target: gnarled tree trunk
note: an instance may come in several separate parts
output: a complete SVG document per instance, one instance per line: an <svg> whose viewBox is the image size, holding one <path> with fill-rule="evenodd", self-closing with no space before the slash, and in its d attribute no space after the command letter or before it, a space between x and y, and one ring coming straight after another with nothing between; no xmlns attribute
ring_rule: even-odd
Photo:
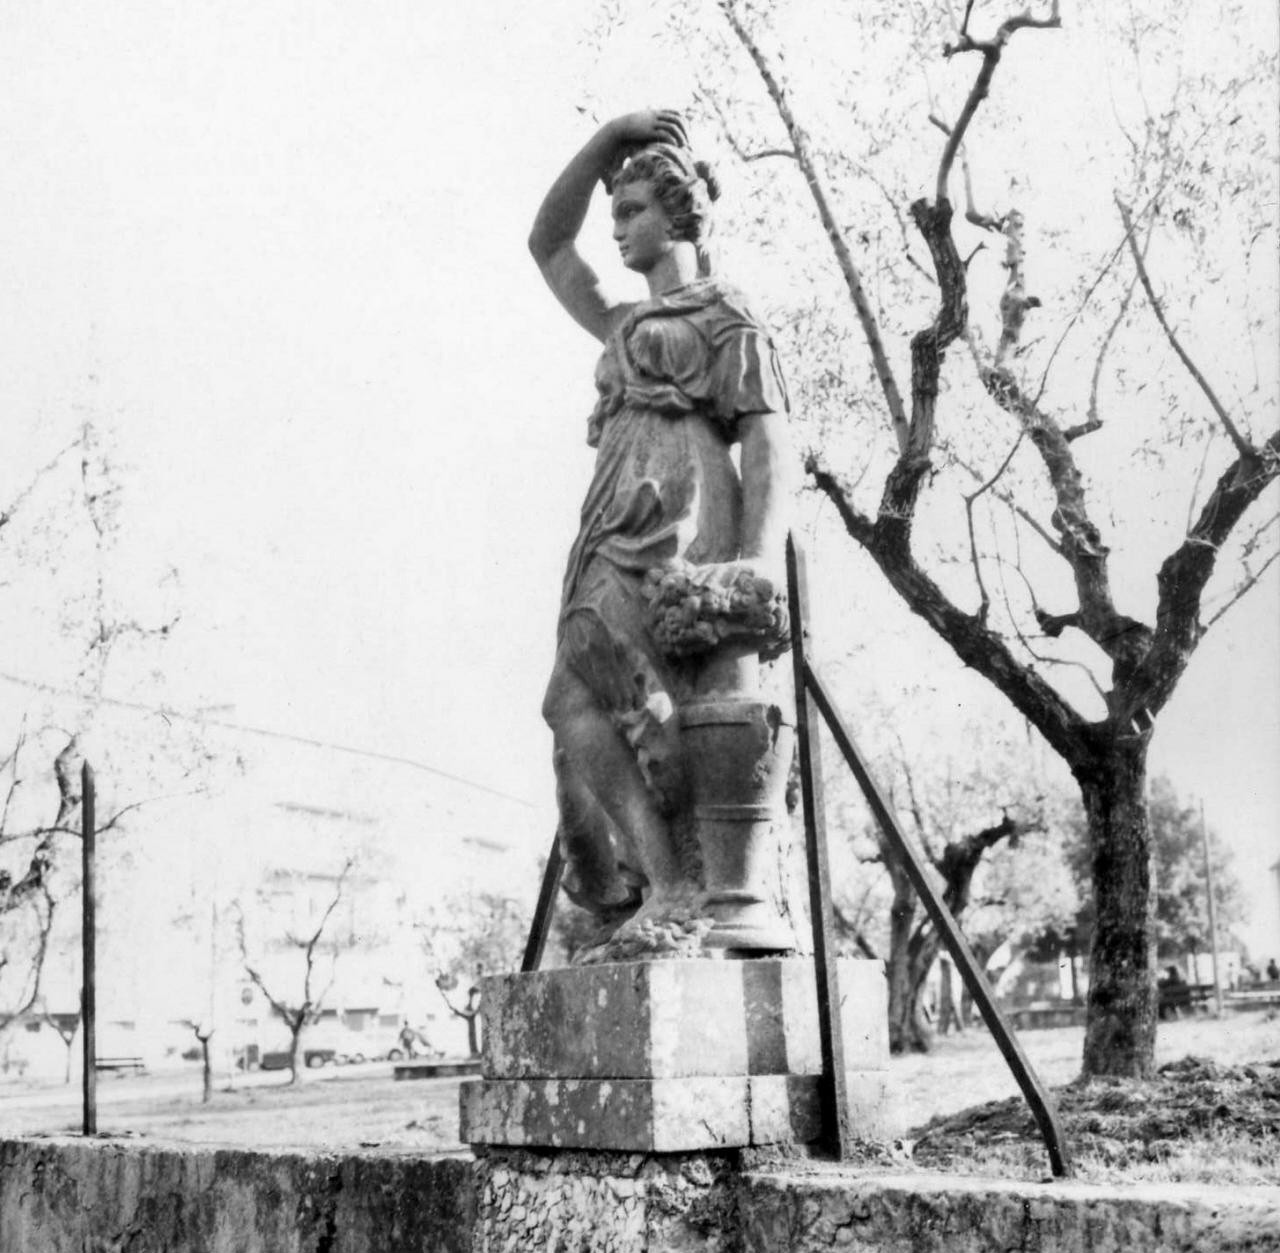
<svg viewBox="0 0 1280 1253"><path fill-rule="evenodd" d="M923 996L926 981L942 948L941 936L926 915L916 920L921 911L910 879L891 856L886 857L895 891L890 920L890 953L886 966L889 994L889 1032L891 1052L928 1051L933 1047L938 1028L924 1013ZM973 879L984 854L1001 841L1014 836L1026 828L1006 813L1000 822L968 836L948 842L933 863L943 879L943 902L958 922L970 903Z"/></svg>
<svg viewBox="0 0 1280 1253"><path fill-rule="evenodd" d="M1115 741L1101 751L1095 767L1076 772L1086 811L1096 918L1091 950L1087 1024L1083 1061L1083 1074L1146 1078L1152 1073L1157 1015L1154 864L1145 795L1147 737Z"/></svg>
<svg viewBox="0 0 1280 1253"><path fill-rule="evenodd" d="M924 1012L922 1001L923 986L937 951L937 942L930 942L932 932L927 923L916 926L918 907L910 881L899 871L893 869L894 898L890 914L890 946L886 968L890 1048L894 1053L931 1051L934 1040L934 1031Z"/></svg>

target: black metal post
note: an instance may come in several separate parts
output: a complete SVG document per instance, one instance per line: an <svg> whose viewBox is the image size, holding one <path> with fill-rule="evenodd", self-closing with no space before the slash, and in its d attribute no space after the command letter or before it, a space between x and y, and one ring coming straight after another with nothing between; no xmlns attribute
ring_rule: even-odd
<svg viewBox="0 0 1280 1253"><path fill-rule="evenodd" d="M81 771L82 793L82 980L81 1003L83 1062L82 1094L83 1098L83 1134L87 1136L97 1133L96 1100L96 940L95 896L96 792L94 773L90 764L85 761Z"/></svg>
<svg viewBox="0 0 1280 1253"><path fill-rule="evenodd" d="M529 936L526 944L520 972L525 973L536 971L540 966L563 870L563 858L558 838L553 838L542 881Z"/></svg>
<svg viewBox="0 0 1280 1253"><path fill-rule="evenodd" d="M1060 1126L1054 1102L1038 1078L998 1005L979 965L953 916L937 893L915 848L909 843L894 812L880 790L828 692L811 665L806 668L805 681L840 750L855 775L878 822L902 864L970 992L1033 1113L1047 1149L1054 1176L1063 1177L1071 1173L1066 1141Z"/></svg>
<svg viewBox="0 0 1280 1253"><path fill-rule="evenodd" d="M836 960L819 736L820 722L818 712L809 705L805 681L808 607L804 554L790 537L787 546L787 579L796 710L796 727L804 820L822 1068L820 1096L823 1121L823 1141L839 1159L850 1157L854 1136L849 1120L838 973Z"/></svg>

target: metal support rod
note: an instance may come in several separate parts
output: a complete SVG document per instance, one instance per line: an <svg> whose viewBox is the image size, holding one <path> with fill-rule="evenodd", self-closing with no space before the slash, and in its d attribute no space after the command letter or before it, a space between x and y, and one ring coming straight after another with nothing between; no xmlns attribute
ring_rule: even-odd
<svg viewBox="0 0 1280 1253"><path fill-rule="evenodd" d="M873 813L926 908L1031 1109L1045 1143L1054 1176L1063 1177L1071 1173L1067 1148L1052 1098L1041 1083L999 1007L979 965L953 916L934 888L922 860L907 839L895 813L880 790L828 692L811 665L806 667L806 684L862 790Z"/></svg>
<svg viewBox="0 0 1280 1253"><path fill-rule="evenodd" d="M96 1088L96 932L95 899L96 790L93 769L86 760L81 771L82 797L82 980L81 1003L83 1061L82 1093L83 1103L82 1132L87 1136L97 1133Z"/></svg>
<svg viewBox="0 0 1280 1253"><path fill-rule="evenodd" d="M851 1156L854 1134L849 1121L838 974L836 956L821 763L819 714L808 702L805 682L808 602L803 551L789 537L786 554L792 654L796 709L796 728L803 809L817 997L818 1020L822 1068L820 1095L824 1143L841 1161Z"/></svg>
<svg viewBox="0 0 1280 1253"><path fill-rule="evenodd" d="M1207 828L1205 819L1203 799L1200 803L1200 830L1203 853L1206 885L1206 892L1216 1016L1220 1019L1223 1015L1223 1000L1219 966L1219 952L1214 883ZM1194 978L1199 982L1198 971Z"/></svg>
<svg viewBox="0 0 1280 1253"><path fill-rule="evenodd" d="M563 872L563 858L558 838L553 838L542 880L540 891L522 961L521 973L535 972L541 963L553 911Z"/></svg>

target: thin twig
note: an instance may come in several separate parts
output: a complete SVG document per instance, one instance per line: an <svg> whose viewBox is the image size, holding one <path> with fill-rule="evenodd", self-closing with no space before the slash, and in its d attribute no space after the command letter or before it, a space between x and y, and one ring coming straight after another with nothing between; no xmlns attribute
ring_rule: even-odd
<svg viewBox="0 0 1280 1253"><path fill-rule="evenodd" d="M745 163L749 163L771 157L780 157L795 160L796 154L794 150L777 147L748 152L742 145L729 121L725 111L715 93L698 89L693 94L695 100L711 109L716 114L720 124L721 131L730 147L737 157Z"/></svg>
<svg viewBox="0 0 1280 1253"><path fill-rule="evenodd" d="M1233 595L1203 624L1202 633L1211 627L1245 594L1258 582L1270 567L1280 556L1280 552L1272 552L1257 571L1250 574L1235 590Z"/></svg>
<svg viewBox="0 0 1280 1253"><path fill-rule="evenodd" d="M1009 599L1006 586L1006 606L1013 631L1021 644L1033 661L1043 665L1058 666L1083 670L1095 692L1105 702L1108 695L1099 682L1095 673L1087 663L1073 659L1056 657L1039 652L1034 648L1029 637L1021 630ZM1033 613L1039 618L1041 612L1032 586L1024 571L1016 564L1008 568L1013 568L1022 580L1032 601ZM1005 568L1010 563L1000 563L999 570Z"/></svg>
<svg viewBox="0 0 1280 1253"><path fill-rule="evenodd" d="M1195 523L1196 503L1199 491L1212 447L1212 441L1206 441L1196 473L1189 499L1185 531L1190 533Z"/></svg>
<svg viewBox="0 0 1280 1253"><path fill-rule="evenodd" d="M1042 524L1009 493L994 488L992 494L1026 522L1041 539L1059 556L1064 555L1061 544L1047 527ZM955 454L953 450L947 449L954 463L967 472L975 480L981 481L981 474L977 469Z"/></svg>
<svg viewBox="0 0 1280 1253"><path fill-rule="evenodd" d="M1020 431L1004 461L992 476L972 493L964 496L970 545L971 560L980 593L980 602L976 617L985 625L990 606L990 600L981 571L981 565L977 547L974 517L974 503L979 497L992 488L1008 468L1022 441L1026 431Z"/></svg>
<svg viewBox="0 0 1280 1253"><path fill-rule="evenodd" d="M860 274L831 208L827 194L810 151L808 139L796 120L785 90L759 47L739 17L732 0L720 0L720 7L731 28L754 63L787 130L798 162L851 295L889 411L891 421L902 452L907 446L908 425L905 407L884 347L878 322L865 292Z"/></svg>
<svg viewBox="0 0 1280 1253"><path fill-rule="evenodd" d="M1246 457L1256 456L1256 450L1241 434L1209 384L1176 337L1152 286L1142 253L1137 248L1133 238L1132 221L1128 207L1116 196L1115 201L1126 230L1126 235L1139 279L1153 311L1171 346L1185 367L1199 386L1241 456Z"/></svg>
<svg viewBox="0 0 1280 1253"><path fill-rule="evenodd" d="M44 476L55 468L60 461L82 441L77 437L34 473L27 484L10 503L8 507L0 511L0 529L10 522L14 515Z"/></svg>
<svg viewBox="0 0 1280 1253"><path fill-rule="evenodd" d="M1126 315L1137 282L1136 277L1129 284L1118 310L1099 348L1092 375L1087 413L1085 422L1064 430L1063 435L1068 442L1097 430L1103 425L1099 412L1099 398L1101 374L1111 343ZM1151 234L1149 230L1143 253L1150 242Z"/></svg>

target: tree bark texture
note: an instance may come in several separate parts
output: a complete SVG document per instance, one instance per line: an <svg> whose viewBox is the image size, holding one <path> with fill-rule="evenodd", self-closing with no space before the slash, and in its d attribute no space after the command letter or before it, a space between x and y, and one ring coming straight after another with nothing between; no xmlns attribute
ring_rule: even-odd
<svg viewBox="0 0 1280 1253"><path fill-rule="evenodd" d="M1086 809L1096 921L1092 942L1083 1074L1146 1078L1153 1073L1157 1014L1154 863L1145 794L1147 737L1115 741L1102 754L1096 768L1076 774Z"/></svg>
<svg viewBox="0 0 1280 1253"><path fill-rule="evenodd" d="M894 886L894 897L890 917L890 947L886 970L889 998L889 1036L891 1053L928 1052L933 1047L934 1031L923 1011L922 996L924 983L936 952L936 944L929 945L926 933L933 934L927 923L915 927L917 904L912 886L906 876L895 871L892 875Z"/></svg>

